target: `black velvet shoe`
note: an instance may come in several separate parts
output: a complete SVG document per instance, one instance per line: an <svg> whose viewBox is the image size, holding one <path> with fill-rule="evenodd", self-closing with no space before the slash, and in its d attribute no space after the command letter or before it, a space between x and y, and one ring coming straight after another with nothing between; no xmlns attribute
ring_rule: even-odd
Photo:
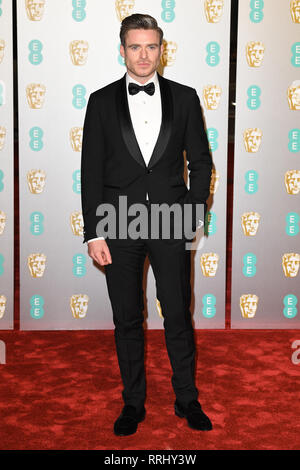
<svg viewBox="0 0 300 470"><path fill-rule="evenodd" d="M176 401L174 406L175 410L175 414L181 418L186 418L188 423L189 427L195 430L207 431L212 430L212 424L210 420L206 414L202 410L200 403L197 400L191 401L187 407L182 406L176 399Z"/></svg>
<svg viewBox="0 0 300 470"><path fill-rule="evenodd" d="M146 411L144 406L140 412L136 411L135 407L129 405L125 405L120 415L114 424L114 433L118 436L125 436L133 434L137 431L138 424L144 420Z"/></svg>

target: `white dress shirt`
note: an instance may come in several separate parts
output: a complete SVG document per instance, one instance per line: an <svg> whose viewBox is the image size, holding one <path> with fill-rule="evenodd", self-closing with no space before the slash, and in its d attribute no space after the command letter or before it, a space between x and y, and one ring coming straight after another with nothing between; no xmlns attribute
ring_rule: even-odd
<svg viewBox="0 0 300 470"><path fill-rule="evenodd" d="M145 162L148 165L159 135L162 117L161 99L159 83L156 71L154 76L143 85L153 82L155 86L155 93L151 96L143 91L141 91L135 95L130 95L128 89L129 83L133 82L140 85L142 84L134 80L127 72L126 77L126 85L128 102L131 119L136 138ZM88 242L99 239L104 239L104 237L99 237L88 240ZM148 201L148 194L146 194L146 198Z"/></svg>

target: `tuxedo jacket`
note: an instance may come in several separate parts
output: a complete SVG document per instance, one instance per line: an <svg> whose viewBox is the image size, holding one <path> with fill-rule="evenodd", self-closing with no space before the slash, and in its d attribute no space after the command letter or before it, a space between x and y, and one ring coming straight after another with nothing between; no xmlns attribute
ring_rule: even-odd
<svg viewBox="0 0 300 470"><path fill-rule="evenodd" d="M101 217L96 215L97 207L102 203L110 203L117 207L119 195L127 196L127 204L145 203L147 192L150 203L166 204L180 203L205 204L209 194L212 162L198 95L194 89L164 78L158 74L161 95L162 119L159 135L148 165L145 163L136 138L130 116L127 95L125 74L122 78L94 92L90 95L86 111L83 130L81 168L81 193L84 228L84 243L90 239L105 235L97 231L97 225ZM185 149L189 173L189 190L183 178L184 168L183 150Z"/></svg>

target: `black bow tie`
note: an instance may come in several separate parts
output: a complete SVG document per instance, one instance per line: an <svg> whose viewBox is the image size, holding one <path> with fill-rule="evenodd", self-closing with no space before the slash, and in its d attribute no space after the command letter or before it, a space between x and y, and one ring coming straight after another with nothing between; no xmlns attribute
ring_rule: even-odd
<svg viewBox="0 0 300 470"><path fill-rule="evenodd" d="M130 95L135 95L141 91L143 91L150 95L151 96L154 94L155 90L155 84L152 82L144 86L141 86L137 84L133 83L129 83L128 89Z"/></svg>

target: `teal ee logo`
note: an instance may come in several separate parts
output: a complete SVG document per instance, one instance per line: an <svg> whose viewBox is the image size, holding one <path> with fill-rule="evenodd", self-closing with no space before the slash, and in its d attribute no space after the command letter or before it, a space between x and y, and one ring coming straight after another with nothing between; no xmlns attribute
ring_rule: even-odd
<svg viewBox="0 0 300 470"><path fill-rule="evenodd" d="M216 312L216 307L215 309L216 301L216 297L212 294L207 294L203 296L202 301L203 304L202 313L205 318L212 318L215 316Z"/></svg>
<svg viewBox="0 0 300 470"><path fill-rule="evenodd" d="M4 188L3 177L4 179L4 174L2 170L0 170L0 192L2 192Z"/></svg>
<svg viewBox="0 0 300 470"><path fill-rule="evenodd" d="M86 263L87 259L85 255L81 254L75 254L72 259L73 265L72 271L73 275L80 278L86 275Z"/></svg>
<svg viewBox="0 0 300 470"><path fill-rule="evenodd" d="M0 8L0 18L2 15L3 11L1 7ZM0 7L2 4L2 0L0 0Z"/></svg>
<svg viewBox="0 0 300 470"><path fill-rule="evenodd" d="M41 53L43 46L41 42L41 41L34 39L36 40L31 40L28 46L30 52L28 58L31 64L34 65L38 65L42 62L43 58L42 54Z"/></svg>
<svg viewBox="0 0 300 470"><path fill-rule="evenodd" d="M44 315L44 307L43 309L44 304L44 300L42 296L38 295L33 295L30 299L30 306L31 306L30 310L30 314L33 319L39 319L43 317Z"/></svg>
<svg viewBox="0 0 300 470"><path fill-rule="evenodd" d="M300 219L299 214L298 214L294 212L291 212L287 214L286 219L286 234L289 236L293 236L298 235L299 231L299 223Z"/></svg>
<svg viewBox="0 0 300 470"><path fill-rule="evenodd" d="M175 20L175 13L174 11L175 5L176 5L175 0L162 0L161 4L162 8L162 10L161 17L163 21L169 23Z"/></svg>
<svg viewBox="0 0 300 470"><path fill-rule="evenodd" d="M297 314L298 313L296 305L297 305L298 301L297 297L296 296L292 294L289 294L285 296L283 302L284 306L283 313L286 318L294 318Z"/></svg>
<svg viewBox="0 0 300 470"><path fill-rule="evenodd" d="M300 151L300 129L292 129L289 133L288 135L289 141L288 147L289 151L295 153Z"/></svg>
<svg viewBox="0 0 300 470"><path fill-rule="evenodd" d="M75 170L72 175L73 183L73 184L72 188L74 193L79 194L81 193L81 175L80 170Z"/></svg>
<svg viewBox="0 0 300 470"><path fill-rule="evenodd" d="M120 51L120 45L121 45L119 42L118 47L118 53L119 51L118 58L118 63L123 66L125 66L125 59L121 56Z"/></svg>
<svg viewBox="0 0 300 470"><path fill-rule="evenodd" d="M78 84L74 86L72 90L73 96L72 105L77 109L81 109L85 107L86 105L86 99L85 97L86 93L86 89L83 85L79 84Z"/></svg>
<svg viewBox="0 0 300 470"><path fill-rule="evenodd" d="M264 6L264 1L262 0L251 0L250 3L250 10L251 8L250 15L250 20L254 23L258 23L262 21L264 16L263 10Z"/></svg>
<svg viewBox="0 0 300 470"><path fill-rule="evenodd" d="M206 62L208 65L213 67L218 65L220 61L220 57L219 54L220 50L220 46L217 42L213 41L211 42L209 42L206 47L207 54L206 58Z"/></svg>
<svg viewBox="0 0 300 470"><path fill-rule="evenodd" d="M244 276L247 277L254 277L256 273L256 265L257 259L255 254L251 253L248 253L244 255L243 260L243 269L242 271Z"/></svg>
<svg viewBox="0 0 300 470"><path fill-rule="evenodd" d="M210 128L208 129L207 130L207 136L209 144L210 150L213 152L217 150L218 148L218 140L219 134L216 128Z"/></svg>
<svg viewBox="0 0 300 470"><path fill-rule="evenodd" d="M39 235L43 234L44 230L44 226L43 221L44 223L44 217L42 213L40 212L32 212L30 215L30 231L32 235Z"/></svg>
<svg viewBox="0 0 300 470"><path fill-rule="evenodd" d="M38 151L42 150L43 146L43 142L42 139L43 135L43 131L40 127L34 126L36 127L32 127L29 132L30 140L29 145L32 151Z"/></svg>
<svg viewBox="0 0 300 470"><path fill-rule="evenodd" d="M83 21L86 17L86 13L85 9L86 5L86 0L72 0L73 11L72 12L72 16L75 21L79 22Z"/></svg>
<svg viewBox="0 0 300 470"><path fill-rule="evenodd" d="M3 254L0 253L0 276L2 276L4 272L4 265L3 267L4 262L4 258Z"/></svg>
<svg viewBox="0 0 300 470"><path fill-rule="evenodd" d="M246 172L245 177L246 183L245 185L245 189L246 193L250 194L254 194L257 192L258 188L257 182L258 178L258 173L254 170L250 170Z"/></svg>
<svg viewBox="0 0 300 470"><path fill-rule="evenodd" d="M293 44L291 48L292 53L291 62L294 67L300 67L300 42L297 42Z"/></svg>
<svg viewBox="0 0 300 470"><path fill-rule="evenodd" d="M216 222L217 218L216 214L212 211L210 211L206 213L205 222L204 231L207 236L209 236L215 234L217 230Z"/></svg>
<svg viewBox="0 0 300 470"><path fill-rule="evenodd" d="M261 90L259 86L253 85L248 88L247 93L248 96L247 105L250 110L255 110L259 108L261 104L260 98L261 94Z"/></svg>

